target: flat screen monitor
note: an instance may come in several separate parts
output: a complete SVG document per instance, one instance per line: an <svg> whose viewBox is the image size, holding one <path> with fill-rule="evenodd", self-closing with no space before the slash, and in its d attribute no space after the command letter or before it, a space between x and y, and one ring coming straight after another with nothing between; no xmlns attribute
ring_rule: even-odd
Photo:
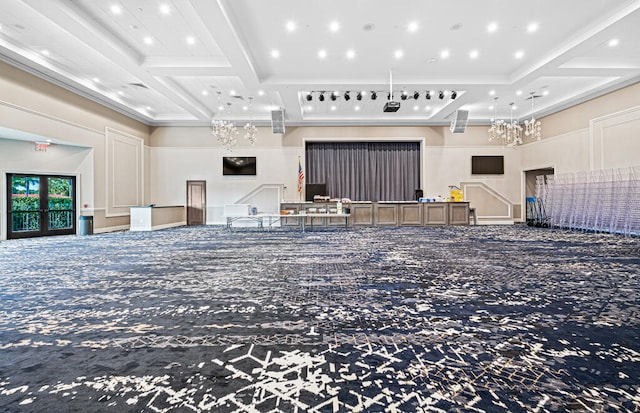
<svg viewBox="0 0 640 413"><path fill-rule="evenodd" d="M471 173L474 175L488 175L495 174L497 175L504 174L504 156L472 156L471 169L472 169Z"/></svg>
<svg viewBox="0 0 640 413"><path fill-rule="evenodd" d="M223 175L256 175L256 157L223 157Z"/></svg>
<svg viewBox="0 0 640 413"><path fill-rule="evenodd" d="M326 183L307 183L305 187L305 201L313 201L315 195L326 196Z"/></svg>

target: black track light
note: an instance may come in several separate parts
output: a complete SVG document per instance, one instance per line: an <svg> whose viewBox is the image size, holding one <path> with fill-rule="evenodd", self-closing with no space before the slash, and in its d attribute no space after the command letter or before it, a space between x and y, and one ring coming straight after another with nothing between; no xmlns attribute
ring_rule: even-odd
<svg viewBox="0 0 640 413"><path fill-rule="evenodd" d="M358 92L356 96L356 99L359 101L363 100L362 99L362 93L360 92Z"/></svg>
<svg viewBox="0 0 640 413"><path fill-rule="evenodd" d="M413 95L413 99L416 100L419 98L419 92L415 91Z"/></svg>
<svg viewBox="0 0 640 413"><path fill-rule="evenodd" d="M334 92L331 93L330 99L333 101L335 101L337 98L338 94L339 93L334 91Z"/></svg>
<svg viewBox="0 0 640 413"><path fill-rule="evenodd" d="M402 93L401 96L401 100L403 100L403 101L407 99L407 95L406 93Z"/></svg>
<svg viewBox="0 0 640 413"><path fill-rule="evenodd" d="M391 99L391 95L390 91L387 95L387 100L390 101Z"/></svg>
<svg viewBox="0 0 640 413"><path fill-rule="evenodd" d="M444 97L444 92L442 91L440 91L438 96L440 100L441 98L441 101Z"/></svg>
<svg viewBox="0 0 640 413"><path fill-rule="evenodd" d="M311 93L308 93L306 96L306 100L308 101L312 101L313 98Z"/></svg>
<svg viewBox="0 0 640 413"><path fill-rule="evenodd" d="M451 95L451 99L456 99L457 97L457 93L456 91L452 91Z"/></svg>
<svg viewBox="0 0 640 413"><path fill-rule="evenodd" d="M344 97L345 101L349 101L350 99L350 95L349 93L351 92L347 91L344 93Z"/></svg>
<svg viewBox="0 0 640 413"><path fill-rule="evenodd" d="M425 96L427 100L430 100L431 98L431 93L428 91L427 91Z"/></svg>
<svg viewBox="0 0 640 413"><path fill-rule="evenodd" d="M377 93L374 91L372 91L371 94L371 98L372 100L376 100L377 98Z"/></svg>
<svg viewBox="0 0 640 413"><path fill-rule="evenodd" d="M325 92L321 92L319 98L319 99L321 102L325 100L324 93Z"/></svg>

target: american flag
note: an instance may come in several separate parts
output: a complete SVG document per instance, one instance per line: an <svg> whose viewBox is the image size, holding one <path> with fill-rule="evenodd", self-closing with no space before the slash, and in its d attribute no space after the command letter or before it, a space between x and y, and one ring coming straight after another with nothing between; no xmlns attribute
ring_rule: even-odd
<svg viewBox="0 0 640 413"><path fill-rule="evenodd" d="M301 193L303 188L303 183L305 176L302 168L300 159L299 158L298 177L298 192Z"/></svg>

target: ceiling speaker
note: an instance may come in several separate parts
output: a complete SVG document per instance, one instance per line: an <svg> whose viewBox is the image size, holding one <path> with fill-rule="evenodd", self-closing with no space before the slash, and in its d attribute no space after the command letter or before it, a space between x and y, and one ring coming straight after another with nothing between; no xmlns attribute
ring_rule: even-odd
<svg viewBox="0 0 640 413"><path fill-rule="evenodd" d="M284 109L279 109L277 110L273 110L271 113L272 132L275 134L285 134L284 115Z"/></svg>
<svg viewBox="0 0 640 413"><path fill-rule="evenodd" d="M454 117L451 122L450 129L452 133L464 133L466 129L468 118L469 110L457 110Z"/></svg>

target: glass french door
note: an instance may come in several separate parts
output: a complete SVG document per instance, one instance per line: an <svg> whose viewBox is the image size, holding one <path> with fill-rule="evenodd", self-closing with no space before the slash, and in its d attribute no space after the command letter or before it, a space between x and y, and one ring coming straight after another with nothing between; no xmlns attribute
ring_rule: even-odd
<svg viewBox="0 0 640 413"><path fill-rule="evenodd" d="M67 176L33 175L17 174L7 174L8 203L7 238L18 238L56 235L75 234L76 230L76 202L75 177Z"/></svg>

